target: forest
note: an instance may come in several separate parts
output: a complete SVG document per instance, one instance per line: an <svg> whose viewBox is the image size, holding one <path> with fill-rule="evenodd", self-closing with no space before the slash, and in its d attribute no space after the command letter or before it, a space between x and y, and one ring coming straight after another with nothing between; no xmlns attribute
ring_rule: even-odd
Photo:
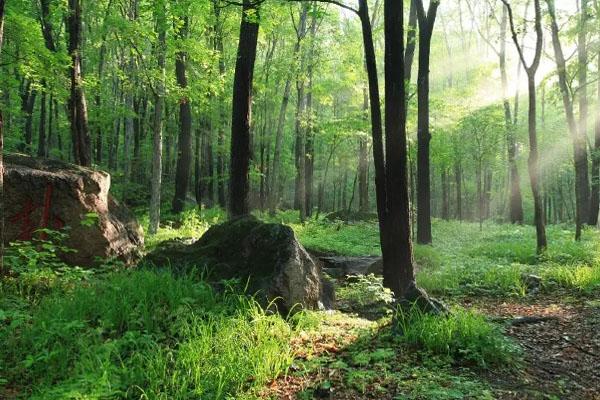
<svg viewBox="0 0 600 400"><path fill-rule="evenodd" d="M307 399L600 399L600 1L589 0L0 0L0 399Z"/></svg>

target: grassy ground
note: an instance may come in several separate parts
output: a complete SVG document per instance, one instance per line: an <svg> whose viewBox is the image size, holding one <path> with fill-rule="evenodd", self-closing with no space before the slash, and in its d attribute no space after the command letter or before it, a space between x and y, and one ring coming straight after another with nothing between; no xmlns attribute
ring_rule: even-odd
<svg viewBox="0 0 600 400"><path fill-rule="evenodd" d="M593 384L600 346L594 323L600 312L600 249L599 233L589 228L580 243L574 243L569 227L553 226L548 229L550 248L542 257L535 256L535 233L532 227L488 224L480 231L477 224L435 221L433 246L417 246L418 282L432 294L449 303L454 313L449 317L434 317L416 312L393 313L390 296L376 276L338 282L338 311L306 312L287 318L267 313L233 287L217 292L198 274L175 276L168 271L143 269L124 271L111 264L110 272L92 273L66 268L55 259L56 244L13 249L11 261L16 274L1 281L0 296L0 368L0 398L75 399L129 398L134 399L247 399L270 398L392 399L593 398L599 388ZM379 254L376 223L345 224L320 221L299 224L293 212L265 218L290 224L303 244L312 249L346 255L375 255ZM162 241L177 238L196 238L224 217L217 209L200 213L192 211L163 225L157 235L146 238L150 249ZM533 324L519 318L523 315L534 319ZM575 369L582 379L568 375ZM562 364L552 358L559 352Z"/></svg>

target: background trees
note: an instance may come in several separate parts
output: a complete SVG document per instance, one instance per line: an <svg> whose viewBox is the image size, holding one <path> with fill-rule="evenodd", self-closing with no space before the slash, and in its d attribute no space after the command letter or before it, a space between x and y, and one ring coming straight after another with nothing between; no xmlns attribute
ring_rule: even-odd
<svg viewBox="0 0 600 400"><path fill-rule="evenodd" d="M8 7L0 83L6 149L97 166L112 173L114 193L131 206L151 206L151 231L158 227L160 209L177 211L198 205L224 207L240 187L247 187L247 210L296 208L305 218L336 210L374 212L377 206L375 183L381 178L377 140L386 141L381 121L387 116L375 105L388 103L386 97L376 98L383 88L384 72L375 68L384 59L383 1L368 0L341 3L271 0L261 3L260 31L257 35L252 104L232 95L241 91L234 85L240 27L240 5L217 1L110 0L70 2L84 29L78 40L77 16L55 0L45 0L39 3L16 1ZM510 45L508 11L501 2L408 2L404 3L407 158L410 209L419 231L427 232L427 206L432 217L482 221L487 219L529 223L534 222L534 195L520 189L525 182L518 172L528 164L524 156L531 148L526 120L526 79L516 47ZM541 54L534 92L537 96L538 193L535 208L549 223L574 221L596 223L599 166L594 135L596 116L585 109L597 108L589 86L596 84L598 27L596 3L587 3L585 16L575 6L556 1L554 14L546 1L538 8L548 36ZM531 19L534 2L510 0L519 45L527 49L536 42L536 31L522 19ZM565 49L576 51L577 57L564 56L564 68L553 50L551 36ZM231 182L231 167L242 160L245 179ZM565 126L577 133L577 169L573 164L572 135L565 134ZM429 157L423 152L427 129L431 137ZM572 112L564 110L562 93L569 95ZM252 105L253 119L237 120ZM503 111L504 125L498 126L498 104ZM236 155L241 137L244 157ZM437 24L429 23L437 6ZM412 66L412 56L424 63ZM73 96L75 107L65 107ZM87 104L87 130L83 123ZM591 212L580 211L589 203ZM534 56L525 50L526 61ZM81 71L73 80L72 71Z"/></svg>

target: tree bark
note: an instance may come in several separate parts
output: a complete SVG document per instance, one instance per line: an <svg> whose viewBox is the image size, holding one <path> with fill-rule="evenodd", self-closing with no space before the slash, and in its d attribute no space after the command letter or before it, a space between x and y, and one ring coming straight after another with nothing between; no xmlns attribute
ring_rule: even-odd
<svg viewBox="0 0 600 400"><path fill-rule="evenodd" d="M216 161L217 193L218 202L221 208L226 208L226 176L225 171L226 167L225 162L225 134L226 112L223 102L219 101L218 105L217 122L217 138ZM218 64L219 73L222 78L225 74L225 64L223 38L223 21L221 17L221 7L220 0L213 0L213 7L215 18L214 30L215 34L215 42L214 40L215 49L219 55Z"/></svg>
<svg viewBox="0 0 600 400"><path fill-rule="evenodd" d="M417 139L418 143L417 160L417 242L421 244L428 244L432 243L431 222L431 203L430 160L429 151L431 138L429 112L429 76L431 41L434 26L439 2L431 0L426 14L422 0L415 0L419 24L419 54L418 87L418 126Z"/></svg>
<svg viewBox="0 0 600 400"><path fill-rule="evenodd" d="M384 283L399 299L416 300L417 290L414 273L414 264L411 238L407 170L407 149L405 124L406 106L406 95L404 75L404 49L403 0L384 0L385 67L385 94L386 159L385 164L386 220L382 240L386 245L382 246Z"/></svg>
<svg viewBox="0 0 600 400"><path fill-rule="evenodd" d="M248 197L249 193L249 168L251 155L250 142L251 111L253 74L254 70L259 29L259 12L258 5L249 0L243 0L242 14L236 64L233 87L231 153L230 163L231 167L230 180L230 199L229 210L230 218L249 214L250 210Z"/></svg>
<svg viewBox="0 0 600 400"><path fill-rule="evenodd" d="M67 21L69 37L68 50L71 57L70 74L71 85L69 105L71 130L73 149L74 162L83 166L91 166L91 140L88 127L88 121L86 97L82 85L82 69L81 46L82 17L81 0L68 0L68 16Z"/></svg>
<svg viewBox="0 0 600 400"><path fill-rule="evenodd" d="M573 99L571 96L568 85L567 70L566 63L559 35L559 30L555 13L554 0L546 0L549 12L551 25L552 39L556 62L560 88L567 121L567 126L572 138L575 170L576 221L576 241L581 238L582 225L588 221L589 207L589 194L587 144L585 128L586 124L581 120L579 122L584 124L583 128L578 128L573 109ZM580 105L580 113L586 114L587 100L581 100Z"/></svg>
<svg viewBox="0 0 600 400"><path fill-rule="evenodd" d="M178 51L175 62L177 83L180 89L184 92L183 96L179 99L179 115L180 125L175 182L175 195L172 204L172 209L174 213L179 213L183 211L189 187L189 180L192 162L192 121L190 100L185 92L188 86L186 72L187 52L183 51ZM187 16L183 16L183 24L178 35L180 40L187 38L187 34L189 21Z"/></svg>
<svg viewBox="0 0 600 400"><path fill-rule="evenodd" d="M516 224L522 224L524 219L523 212L522 196L520 186L520 176L516 160L518 150L515 138L515 125L513 125L513 121L511 113L511 108L508 96L508 77L506 65L506 42L508 19L508 13L506 8L503 8L501 23L499 60L502 86L503 105L504 109L507 146L507 152L509 168L509 218L511 223Z"/></svg>
<svg viewBox="0 0 600 400"><path fill-rule="evenodd" d="M507 0L502 0L507 9L513 41L523 65L527 73L528 81L528 132L530 149L528 161L528 167L534 203L534 222L536 229L536 250L538 254L543 253L547 247L541 192L539 181L539 158L537 142L536 103L536 95L535 76L539 66L543 44L542 18L540 0L534 0L536 42L534 58L529 67L525 60L523 50L519 43L514 23L511 7Z"/></svg>
<svg viewBox="0 0 600 400"><path fill-rule="evenodd" d="M165 4L163 0L156 6L155 16L157 20L158 40L156 48L159 77L154 95L153 137L152 175L151 182L151 191L149 232L155 235L159 227L160 217L161 190L162 182L162 147L163 125L163 111L165 90L164 86L166 72L165 67L166 39L166 17L160 8Z"/></svg>
<svg viewBox="0 0 600 400"><path fill-rule="evenodd" d="M5 216L4 197L4 165L3 161L4 141L4 123L2 109L0 109L0 275L4 275L4 220ZM5 0L0 0L0 60L1 56L3 42L4 22L4 18Z"/></svg>
<svg viewBox="0 0 600 400"><path fill-rule="evenodd" d="M590 207L590 217L589 224L595 227L598 223L598 216L600 205L600 80L597 76L597 98L595 127L594 140L594 148L592 152L592 181ZM598 71L600 71L600 51L597 55L598 63Z"/></svg>

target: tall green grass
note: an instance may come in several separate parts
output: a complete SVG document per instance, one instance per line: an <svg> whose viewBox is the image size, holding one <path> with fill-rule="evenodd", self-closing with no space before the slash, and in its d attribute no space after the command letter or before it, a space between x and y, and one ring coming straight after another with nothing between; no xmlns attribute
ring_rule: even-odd
<svg viewBox="0 0 600 400"><path fill-rule="evenodd" d="M206 283L185 277L175 277L169 272L143 271L115 273L107 278L76 289L69 294L59 293L46 297L26 315L19 318L9 317L0 322L0 377L0 394L3 386L18 390L24 398L39 399L118 398L179 399L202 398L218 399L233 398L253 391L285 371L294 357L289 342L295 329L278 315L266 313L251 299L229 292L218 294Z"/></svg>
<svg viewBox="0 0 600 400"><path fill-rule="evenodd" d="M407 344L424 350L434 355L447 356L456 362L469 365L475 365L482 368L499 367L505 368L514 366L520 361L520 350L515 343L503 335L498 327L490 323L480 314L460 308L455 308L449 315L435 315L421 312L416 306L409 310L398 309L396 319L396 325L401 334L401 340Z"/></svg>

